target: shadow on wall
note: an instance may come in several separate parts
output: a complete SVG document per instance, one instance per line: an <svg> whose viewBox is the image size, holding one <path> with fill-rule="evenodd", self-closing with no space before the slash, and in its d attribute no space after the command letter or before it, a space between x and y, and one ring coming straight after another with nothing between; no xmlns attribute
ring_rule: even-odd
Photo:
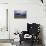
<svg viewBox="0 0 46 46"><path fill-rule="evenodd" d="M42 45L45 46L44 43L43 31L43 27L44 26L40 25L40 38L42 41Z"/></svg>

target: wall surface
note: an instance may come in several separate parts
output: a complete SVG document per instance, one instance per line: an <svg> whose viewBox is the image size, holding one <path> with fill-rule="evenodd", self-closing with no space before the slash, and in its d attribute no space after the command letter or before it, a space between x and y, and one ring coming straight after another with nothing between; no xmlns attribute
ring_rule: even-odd
<svg viewBox="0 0 46 46"><path fill-rule="evenodd" d="M15 38L13 37L14 33L14 32L19 31L19 32L27 30L27 23L40 23L42 26L42 30L44 38L45 43L46 45L46 35L45 37L46 31L46 22L45 9L45 4L41 4L43 3L39 0L13 0L15 1L11 0L13 1L10 0L9 2L10 6L9 4L9 29L11 38ZM21 19L14 19L14 10L26 10L27 12L27 18L23 19L19 18ZM44 0L44 2L45 2L45 1ZM10 2L11 2L12 3L10 3Z"/></svg>
<svg viewBox="0 0 46 46"><path fill-rule="evenodd" d="M17 31L21 32L22 30L27 30L27 23L40 23L42 25L43 36L44 36L44 42L46 44L46 16L45 16L45 13L46 11L45 11L45 7L46 6L45 3L43 5L40 0L9 0L9 1L8 0L7 1L6 0L0 0L0 3L4 3L4 2L7 3L8 2L8 6L9 8L8 9L10 10L8 12L9 14L8 14L8 18L9 20L8 21L9 23L8 23L8 26L9 27L8 29L10 33L10 37L12 39L12 38L15 38L13 37L14 34L13 33ZM27 18L24 19L14 19L14 10L26 10L27 11ZM2 5L0 5L1 8L4 9L4 10L1 10L1 9L0 10L1 10L0 12L5 10L5 8L3 8L3 7L6 7L3 5L3 7L2 7ZM6 33L8 37L5 38L9 38L9 35ZM1 44L1 46L4 46L5 44ZM9 46L12 46L12 45L9 45ZM45 0L43 1L46 2ZM2 22L3 23L3 22ZM2 34L2 33L1 34ZM8 44L7 44L8 45Z"/></svg>
<svg viewBox="0 0 46 46"><path fill-rule="evenodd" d="M8 3L8 0L0 0L0 3Z"/></svg>
<svg viewBox="0 0 46 46"><path fill-rule="evenodd" d="M44 26L45 26L46 23L42 22L46 20L46 17L44 11L44 4L43 6L40 0L18 0L20 1L16 0L17 1L13 0L15 1L11 1L11 3L9 2L10 5L8 6L10 7L9 10L9 25L10 23L9 29L12 33L17 30L19 31L26 30L27 30L27 22L30 23L34 23L32 22L36 23L34 22L39 23ZM14 19L14 10L26 10L27 12L27 18L23 19L19 18L21 19ZM12 30L13 30L13 31L12 32Z"/></svg>

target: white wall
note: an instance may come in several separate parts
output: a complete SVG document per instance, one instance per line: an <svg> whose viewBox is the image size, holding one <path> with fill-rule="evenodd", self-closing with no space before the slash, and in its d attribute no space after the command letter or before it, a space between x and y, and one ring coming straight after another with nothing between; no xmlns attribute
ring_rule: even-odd
<svg viewBox="0 0 46 46"><path fill-rule="evenodd" d="M0 0L0 3L8 3L8 0Z"/></svg>
<svg viewBox="0 0 46 46"><path fill-rule="evenodd" d="M43 26L43 32L45 44L46 44L46 35L45 37L46 33L46 22L45 9L45 4L43 5L40 0L9 0L9 12L8 16L9 14L9 24L8 22L9 26L10 36L13 36L10 38L14 38L13 35L13 34L17 29L19 32L23 30L27 30L26 26L27 28L27 22L32 23L34 22L39 23ZM23 19L14 19L14 10L26 10L27 12L27 18ZM8 1L6 1L0 0L0 2L4 1L2 2L8 2ZM44 2L45 2L45 1L44 0ZM1 6L1 5L0 4L0 6Z"/></svg>
<svg viewBox="0 0 46 46"><path fill-rule="evenodd" d="M40 0L15 0L13 1L10 0L9 3L10 5L8 6L10 7L9 10L9 30L11 33L10 34L11 38L15 38L13 36L13 34L17 29L19 32L23 30L27 30L27 22L30 23L34 23L32 22L36 23L34 22L39 23L43 26L43 30L44 40L46 43L46 36L45 38L46 30L46 22L45 9L45 5L42 4ZM27 12L27 18L23 19L14 19L14 10L26 10ZM11 4L10 2L11 1Z"/></svg>
<svg viewBox="0 0 46 46"><path fill-rule="evenodd" d="M45 37L46 33L46 21L45 8L45 4L42 4L40 0L16 0L12 1L10 0L9 3L10 5L8 6L10 7L9 10L9 30L11 33L10 32L11 36L13 36L13 34L17 29L20 33L20 31L28 29L26 28L27 26L27 22L30 23L37 22L35 23L40 23L43 27L43 34L45 43L46 45L46 35ZM23 19L14 19L14 10L26 10L27 12L27 18ZM10 2L11 2L12 3L10 3ZM11 37L11 38L12 38L13 37Z"/></svg>

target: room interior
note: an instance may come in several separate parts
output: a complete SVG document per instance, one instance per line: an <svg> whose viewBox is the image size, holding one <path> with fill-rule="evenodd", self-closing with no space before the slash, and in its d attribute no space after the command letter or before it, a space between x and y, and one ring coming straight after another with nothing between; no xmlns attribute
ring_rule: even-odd
<svg viewBox="0 0 46 46"><path fill-rule="evenodd" d="M5 45L12 46L33 46L22 41L22 43L21 41L22 45L20 45L20 39L19 35L22 34L23 30L25 32L27 32L27 23L32 24L32 23L36 23L37 24L35 25L40 24L40 37L42 41L43 45L44 46L45 45L46 46L46 15L45 17L46 13L45 14L46 10L46 0L3 0L5 1L1 0L3 1L0 0L0 46L7 46ZM31 35L28 33L25 34L28 36L30 35L30 37L28 37L28 39L33 36L34 39L35 36L33 35L35 34ZM29 29L32 30L34 33L35 30L34 26L35 27L34 25L33 29ZM33 30L34 28L34 32ZM22 36L24 36L23 34ZM27 37L25 38L27 39ZM32 28L32 27L31 26L31 28ZM39 28L39 27L38 26L38 28ZM39 33L38 34L39 36ZM26 40L26 41L27 41L28 40ZM36 39L36 41L37 41L37 40ZM39 40L38 39L38 41L39 41ZM31 43L31 42L30 41L30 43ZM37 46L37 45L36 44L36 46Z"/></svg>

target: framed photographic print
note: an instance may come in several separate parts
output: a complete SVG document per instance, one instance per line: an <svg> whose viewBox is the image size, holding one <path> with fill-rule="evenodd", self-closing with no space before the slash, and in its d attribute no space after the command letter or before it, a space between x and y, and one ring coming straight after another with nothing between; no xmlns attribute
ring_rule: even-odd
<svg viewBox="0 0 46 46"><path fill-rule="evenodd" d="M14 18L26 18L27 12L28 11L16 10L14 12Z"/></svg>

